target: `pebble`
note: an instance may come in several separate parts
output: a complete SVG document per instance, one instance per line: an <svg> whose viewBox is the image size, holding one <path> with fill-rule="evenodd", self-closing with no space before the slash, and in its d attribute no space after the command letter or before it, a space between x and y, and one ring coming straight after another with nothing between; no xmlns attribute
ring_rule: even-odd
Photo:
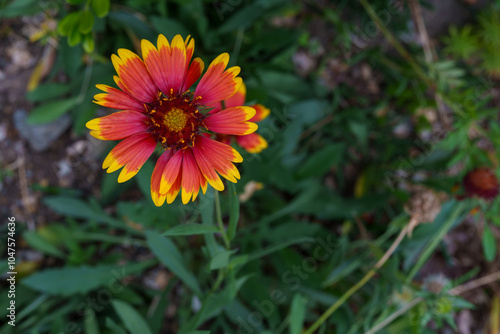
<svg viewBox="0 0 500 334"><path fill-rule="evenodd" d="M48 123L32 125L27 123L28 113L23 109L19 109L14 112L13 118L15 127L21 136L28 141L32 149L39 152L47 150L71 125L71 116L66 114L52 122Z"/></svg>

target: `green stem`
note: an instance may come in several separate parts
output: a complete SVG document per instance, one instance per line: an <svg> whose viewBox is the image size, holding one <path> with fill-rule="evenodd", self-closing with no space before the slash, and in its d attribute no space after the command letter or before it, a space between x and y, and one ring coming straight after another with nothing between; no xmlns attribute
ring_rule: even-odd
<svg viewBox="0 0 500 334"><path fill-rule="evenodd" d="M388 325L397 318L408 311L412 308L424 300L423 299L422 297L418 297L395 312L393 313L381 322L364 333L365 334L374 334L386 327Z"/></svg>
<svg viewBox="0 0 500 334"><path fill-rule="evenodd" d="M225 268L221 268L218 272L218 277L217 275L216 281L212 287L211 289L211 293L215 292L218 289L222 283L226 275L226 273Z"/></svg>
<svg viewBox="0 0 500 334"><path fill-rule="evenodd" d="M313 325L306 330L303 334L311 334L321 326L339 307L343 305L345 301L349 299L352 295L365 285L377 272L381 268L394 252L398 246L404 238L408 230L409 224L407 224L401 231L400 233L389 249L388 249L384 255L375 265L357 284L352 287L339 298L334 304L329 307Z"/></svg>
<svg viewBox="0 0 500 334"><path fill-rule="evenodd" d="M226 232L223 225L221 210L219 195L219 191L215 190L215 203L216 217L217 223L225 245L226 249L230 250L230 242Z"/></svg>

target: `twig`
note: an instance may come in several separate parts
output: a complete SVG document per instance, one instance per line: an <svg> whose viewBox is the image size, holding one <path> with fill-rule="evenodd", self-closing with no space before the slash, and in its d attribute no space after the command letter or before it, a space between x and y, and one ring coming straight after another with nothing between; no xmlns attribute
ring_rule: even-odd
<svg viewBox="0 0 500 334"><path fill-rule="evenodd" d="M421 42L424 52L425 59L427 64L431 64L435 61L433 52L429 37L422 14L421 7L418 1L414 0L407 0L408 2L409 8L418 31ZM450 121L447 113L446 112L445 105L442 98L440 94L434 91L434 96L436 103L438 114L441 124L445 130L450 130Z"/></svg>
<svg viewBox="0 0 500 334"><path fill-rule="evenodd" d="M463 294L465 292L479 287L485 285L492 283L498 280L500 280L500 271L499 271L492 273L478 279L465 283L450 290L449 289L449 294L454 296Z"/></svg>
<svg viewBox="0 0 500 334"><path fill-rule="evenodd" d="M371 239L363 223L359 217L355 216L354 219L358 228L362 239L367 240Z"/></svg>
<svg viewBox="0 0 500 334"><path fill-rule="evenodd" d="M385 37L392 45L396 50L407 62L411 66L415 73L428 87L434 91L436 88L434 82L430 79L411 55L385 26L367 0L359 0L359 1L365 9L370 18L376 23L378 27Z"/></svg>
<svg viewBox="0 0 500 334"><path fill-rule="evenodd" d="M333 119L333 115L331 114L320 120L316 123L307 129L301 134L300 139L301 140L307 137L311 134L318 131L319 130L323 127L330 123Z"/></svg>
<svg viewBox="0 0 500 334"><path fill-rule="evenodd" d="M304 334L311 334L321 326L347 299L356 292L368 282L377 272L377 270L381 268L394 252L406 235L408 230L409 224L407 224L401 231L391 246L382 257L374 266L357 284L352 287L346 292L328 309L321 316L315 323L304 332Z"/></svg>
<svg viewBox="0 0 500 334"><path fill-rule="evenodd" d="M18 169L19 183L23 206L26 209L27 217L26 216L28 230L33 231L35 230L35 224L32 216L33 208L33 204L29 195L29 191L27 179L26 175L25 160L24 152L21 152L22 156L20 157L21 161Z"/></svg>

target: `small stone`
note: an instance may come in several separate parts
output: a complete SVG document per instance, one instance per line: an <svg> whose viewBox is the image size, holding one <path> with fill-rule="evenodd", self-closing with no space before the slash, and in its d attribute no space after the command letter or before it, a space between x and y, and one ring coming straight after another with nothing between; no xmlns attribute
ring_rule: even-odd
<svg viewBox="0 0 500 334"><path fill-rule="evenodd" d="M108 146L108 142L103 140L96 139L96 138L92 136L87 132L86 135L86 139L88 140L88 144L87 146L89 150L88 154L91 158L95 159L99 159Z"/></svg>
<svg viewBox="0 0 500 334"><path fill-rule="evenodd" d="M34 64L35 59L28 50L27 43L25 42L16 42L7 48L6 53L10 58L12 66L23 69L28 68Z"/></svg>
<svg viewBox="0 0 500 334"><path fill-rule="evenodd" d="M156 269L146 274L143 279L143 283L149 288L158 291L160 291L166 288L170 279L170 275L169 274L166 270L162 269Z"/></svg>
<svg viewBox="0 0 500 334"><path fill-rule="evenodd" d="M7 137L7 124L5 123L0 123L0 142L5 140Z"/></svg>
<svg viewBox="0 0 500 334"><path fill-rule="evenodd" d="M316 65L317 61L315 59L308 51L304 50L298 50L293 56L293 61L300 76L305 77L311 73L316 67Z"/></svg>
<svg viewBox="0 0 500 334"><path fill-rule="evenodd" d="M405 121L401 122L395 126L394 125L393 132L394 136L395 136L400 139L408 138L411 134L412 130L412 126L410 122L408 121Z"/></svg>
<svg viewBox="0 0 500 334"><path fill-rule="evenodd" d="M32 149L39 152L47 150L71 125L71 117L66 114L52 122L48 123L33 125L27 123L28 113L23 109L19 109L14 112L13 118L15 127L22 137L28 141Z"/></svg>

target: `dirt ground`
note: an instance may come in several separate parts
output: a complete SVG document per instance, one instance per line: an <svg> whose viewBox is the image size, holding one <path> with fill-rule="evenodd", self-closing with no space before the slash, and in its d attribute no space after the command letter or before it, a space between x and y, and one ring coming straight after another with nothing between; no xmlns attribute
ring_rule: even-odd
<svg viewBox="0 0 500 334"><path fill-rule="evenodd" d="M98 191L95 186L102 173L98 159L91 159L87 148L92 146L91 139L84 136L75 136L69 128L46 149L42 151L35 150L16 128L14 120L16 114L32 110L34 105L26 99L27 86L34 69L42 57L45 47L29 41L28 36L38 23L37 18L2 19L0 26L0 212L3 217L15 216L18 221L26 221L29 229L45 224L56 217L41 204L41 192L36 190L37 187L54 187L77 188L88 194Z"/></svg>

